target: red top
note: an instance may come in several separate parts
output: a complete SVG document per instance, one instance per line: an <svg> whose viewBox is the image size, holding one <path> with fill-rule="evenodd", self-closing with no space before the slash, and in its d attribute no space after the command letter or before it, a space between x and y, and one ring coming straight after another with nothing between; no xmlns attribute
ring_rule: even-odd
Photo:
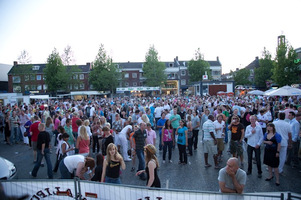
<svg viewBox="0 0 301 200"><path fill-rule="evenodd" d="M32 132L31 141L32 141L36 142L38 138L39 131L38 129L38 125L42 122L38 121L36 122L34 122L30 127L30 132Z"/></svg>
<svg viewBox="0 0 301 200"><path fill-rule="evenodd" d="M89 153L89 146L90 142L89 138L88 140L85 140L80 137L79 137L80 139L79 144L79 148L78 146L79 150L79 154L85 153Z"/></svg>
<svg viewBox="0 0 301 200"><path fill-rule="evenodd" d="M79 120L79 118L75 117L76 118L72 118L72 132L76 132L77 134L78 131L78 127L76 123L77 120Z"/></svg>

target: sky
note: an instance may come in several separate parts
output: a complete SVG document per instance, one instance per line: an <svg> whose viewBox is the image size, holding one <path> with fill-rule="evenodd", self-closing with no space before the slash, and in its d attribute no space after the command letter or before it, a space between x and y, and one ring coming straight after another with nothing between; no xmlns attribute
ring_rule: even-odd
<svg viewBox="0 0 301 200"><path fill-rule="evenodd" d="M48 57L55 48L61 53L68 44L74 52L75 64L82 65L94 61L101 43L114 62L144 62L147 51L152 44L158 52L161 61L172 61L177 55L180 60L186 61L192 59L196 50L200 48L205 60L216 60L218 56L222 66L222 72L226 73L237 68L242 68L248 65L257 57L261 58L264 47L275 57L278 36L284 34L289 42L295 49L301 47L301 32L299 16L301 4L300 0L206 0L155 0L149 1L141 0L12 0L0 0L0 63L11 64L18 59L23 49L28 52L33 64L46 63Z"/></svg>

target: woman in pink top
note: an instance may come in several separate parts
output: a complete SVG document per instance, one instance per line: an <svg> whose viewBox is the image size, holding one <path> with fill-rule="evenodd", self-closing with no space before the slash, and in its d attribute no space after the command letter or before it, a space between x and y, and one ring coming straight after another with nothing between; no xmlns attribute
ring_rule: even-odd
<svg viewBox="0 0 301 200"><path fill-rule="evenodd" d="M55 134L55 138L57 138L59 133L58 132L58 128L60 125L59 115L57 114L55 114L53 122L54 126L54 132L53 133ZM57 140L55 140L55 147L57 144Z"/></svg>
<svg viewBox="0 0 301 200"><path fill-rule="evenodd" d="M172 160L171 161L172 153L172 148L175 143L174 142L173 132L173 128L171 124L171 122L168 118L165 123L163 128L162 129L162 135L161 133L162 138L163 154L163 163L165 163L165 159L167 151L167 147L168 149L168 154L169 152L168 158L169 156L169 161L171 164Z"/></svg>
<svg viewBox="0 0 301 200"><path fill-rule="evenodd" d="M81 126L80 129L80 134L77 139L76 148L79 149L79 154L81 154L85 156L88 156L89 155L89 151L90 139L87 133L86 127L85 126Z"/></svg>

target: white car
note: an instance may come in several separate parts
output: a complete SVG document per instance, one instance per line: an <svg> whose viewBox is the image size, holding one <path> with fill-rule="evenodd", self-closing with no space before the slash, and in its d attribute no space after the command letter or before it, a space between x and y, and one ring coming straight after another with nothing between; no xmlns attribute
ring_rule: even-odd
<svg viewBox="0 0 301 200"><path fill-rule="evenodd" d="M16 176L17 172L16 166L13 163L2 157L0 157L0 180L8 180L12 179Z"/></svg>

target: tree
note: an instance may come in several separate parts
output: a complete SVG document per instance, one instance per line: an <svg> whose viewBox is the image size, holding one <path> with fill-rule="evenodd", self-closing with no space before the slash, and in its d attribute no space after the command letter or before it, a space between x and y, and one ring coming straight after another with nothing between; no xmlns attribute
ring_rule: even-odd
<svg viewBox="0 0 301 200"><path fill-rule="evenodd" d="M230 74L232 74L234 78L235 84L238 85L249 85L252 83L249 81L250 71L251 70L244 68L243 69L239 69L241 70L235 72L231 71Z"/></svg>
<svg viewBox="0 0 301 200"><path fill-rule="evenodd" d="M202 77L206 74L207 71L208 79L211 79L211 76L212 78L210 71L210 64L206 61L204 60L204 56L200 53L200 49L198 48L195 52L195 58L190 60L188 64L188 72L190 76L190 82L193 82L202 81Z"/></svg>
<svg viewBox="0 0 301 200"><path fill-rule="evenodd" d="M149 49L147 53L146 52L145 61L143 67L143 71L144 75L146 78L146 85L150 87L156 87L164 85L167 79L167 77L165 73L164 72L166 67L165 67L164 63L160 62L158 57L158 53L153 44Z"/></svg>
<svg viewBox="0 0 301 200"><path fill-rule="evenodd" d="M262 53L262 57L259 61L259 67L254 70L255 78L255 83L256 87L265 88L266 90L267 84L266 86L266 81L270 80L272 76L272 71L274 64L273 60L272 60L270 52L264 48L263 55Z"/></svg>
<svg viewBox="0 0 301 200"><path fill-rule="evenodd" d="M278 45L274 65L273 72L273 76L272 76L274 80L279 86L289 85L300 82L299 81L299 76L298 78L299 72L298 65L295 61L297 57L297 55L295 51L291 45L289 45L287 41L286 42L282 42Z"/></svg>
<svg viewBox="0 0 301 200"><path fill-rule="evenodd" d="M21 64L30 64L31 62L31 58L29 54L26 50L23 50L18 58L18 63Z"/></svg>
<svg viewBox="0 0 301 200"><path fill-rule="evenodd" d="M98 91L110 90L113 93L116 88L118 84L119 75L117 66L113 63L111 58L107 56L103 44L101 44L92 69L89 76L89 83L93 85L94 88Z"/></svg>
<svg viewBox="0 0 301 200"><path fill-rule="evenodd" d="M74 52L72 51L71 46L67 45L67 47L65 47L64 52L61 56L63 64L66 66L67 65L74 64L75 62L74 56Z"/></svg>
<svg viewBox="0 0 301 200"><path fill-rule="evenodd" d="M72 78L72 74L68 73L66 68L63 64L58 52L54 49L47 59L47 62L45 70L44 68L45 80L46 85L47 83L48 89L52 94L56 96L58 90L68 90L68 86L69 82Z"/></svg>

